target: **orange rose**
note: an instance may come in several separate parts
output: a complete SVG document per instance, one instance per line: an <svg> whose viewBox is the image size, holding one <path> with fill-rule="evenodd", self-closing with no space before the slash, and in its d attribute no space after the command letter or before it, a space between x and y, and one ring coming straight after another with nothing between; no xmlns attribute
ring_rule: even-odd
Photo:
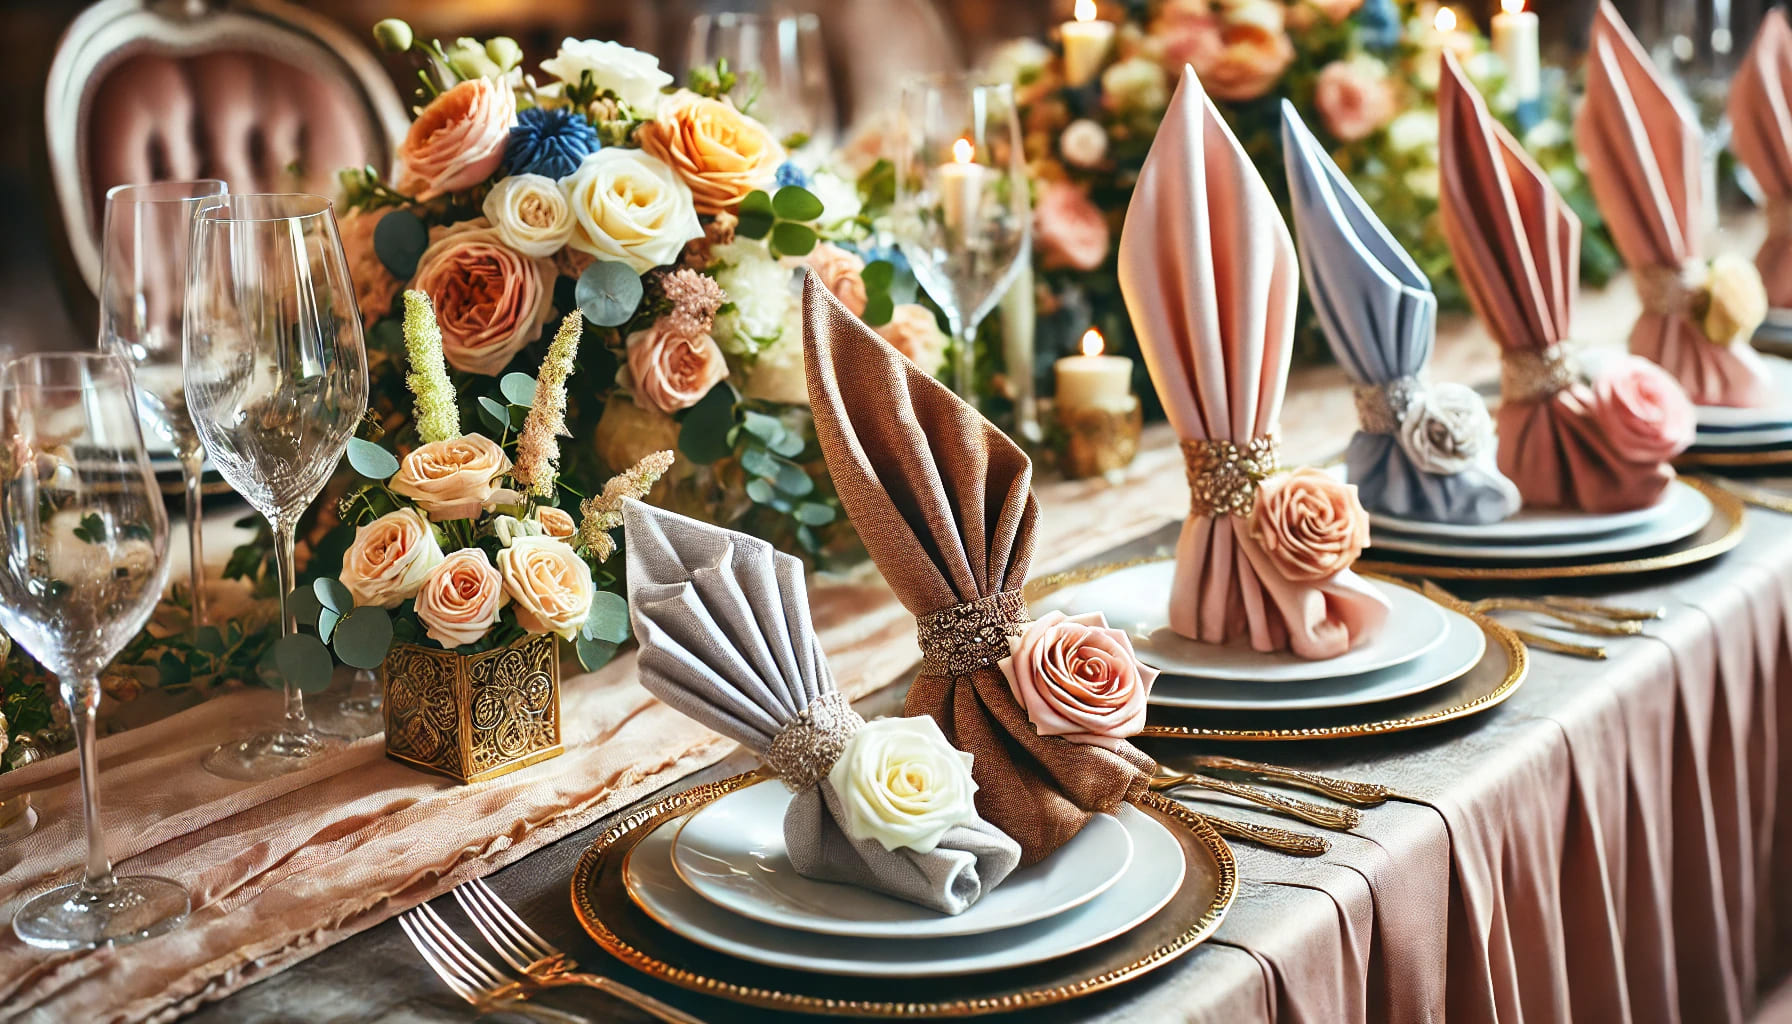
<svg viewBox="0 0 1792 1024"><path fill-rule="evenodd" d="M641 148L666 163L690 187L698 213L713 214L732 210L750 191L770 185L777 168L785 159L785 152L763 124L737 111L729 101L712 99L682 90L663 102L655 119L640 128Z"/></svg>
<svg viewBox="0 0 1792 1024"><path fill-rule="evenodd" d="M449 649L479 641L497 620L506 598L499 573L491 564L485 552L478 548L464 548L450 553L425 578L415 598L415 611L430 638Z"/></svg>
<svg viewBox="0 0 1792 1024"><path fill-rule="evenodd" d="M516 537L497 557L497 565L505 591L515 606L518 624L529 633L553 633L571 641L585 622L594 594L594 588L589 568L565 542L551 537Z"/></svg>
<svg viewBox="0 0 1792 1024"><path fill-rule="evenodd" d="M704 334L693 337L672 329L662 321L627 337L627 360L636 400L667 415L692 406L728 374L724 355L712 336Z"/></svg>
<svg viewBox="0 0 1792 1024"><path fill-rule="evenodd" d="M503 156L516 111L514 94L509 86L484 77L464 81L433 99L413 123L396 153L402 167L395 183L397 190L423 202L482 182L496 170Z"/></svg>
<svg viewBox="0 0 1792 1024"><path fill-rule="evenodd" d="M1304 467L1260 485L1249 525L1250 534L1283 577L1292 581L1315 582L1325 580L1351 567L1369 542L1369 520L1354 485L1346 485L1321 469Z"/></svg>
<svg viewBox="0 0 1792 1024"><path fill-rule="evenodd" d="M924 371L930 374L937 375L944 361L947 339L939 327L933 313L927 307L917 304L903 304L894 307L890 321L875 329L876 333Z"/></svg>
<svg viewBox="0 0 1792 1024"><path fill-rule="evenodd" d="M855 316L863 316L868 299L862 275L865 265L862 259L856 255L830 243L824 243L815 247L805 261L807 265L825 287Z"/></svg>
<svg viewBox="0 0 1792 1024"><path fill-rule="evenodd" d="M519 350L539 336L552 311L553 263L527 257L507 246L488 222L481 218L431 230L431 243L419 262L412 286L427 293L433 301L442 334L445 359L455 370L497 376Z"/></svg>
<svg viewBox="0 0 1792 1024"><path fill-rule="evenodd" d="M435 521L474 518L497 491L496 480L510 471L511 462L498 445L482 435L474 433L456 438L426 443L409 452L401 462L399 472L390 479L389 486L393 492L412 499Z"/></svg>
<svg viewBox="0 0 1792 1024"><path fill-rule="evenodd" d="M1319 73L1315 86L1315 104L1328 130L1340 141L1353 142L1367 137L1388 123L1394 117L1396 101L1384 65L1371 58L1332 62Z"/></svg>
<svg viewBox="0 0 1792 1024"><path fill-rule="evenodd" d="M430 525L415 509L398 509L360 527L345 554L339 579L358 605L391 608L416 595L430 572L444 559Z"/></svg>
<svg viewBox="0 0 1792 1024"><path fill-rule="evenodd" d="M536 509L536 517L548 536L564 540L572 538L577 531L571 515L561 508L550 506L541 506Z"/></svg>
<svg viewBox="0 0 1792 1024"><path fill-rule="evenodd" d="M391 311L392 303L402 286L378 257L373 244L373 236L378 224L391 208L369 211L351 210L338 218L338 228L356 294L358 308L367 326L371 326Z"/></svg>
<svg viewBox="0 0 1792 1024"><path fill-rule="evenodd" d="M1284 29L1281 5L1263 0L1248 0L1220 16L1193 19L1180 43L1180 48L1208 93L1218 100L1240 102L1258 98L1275 86L1296 56Z"/></svg>

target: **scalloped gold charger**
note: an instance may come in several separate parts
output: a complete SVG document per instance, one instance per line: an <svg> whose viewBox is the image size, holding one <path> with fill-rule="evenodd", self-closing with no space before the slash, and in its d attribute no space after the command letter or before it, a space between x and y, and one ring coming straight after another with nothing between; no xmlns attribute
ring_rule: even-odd
<svg viewBox="0 0 1792 1024"><path fill-rule="evenodd" d="M958 1018L1048 1006L1105 989L1142 975L1194 948L1215 931L1237 893L1237 868L1230 848L1201 817L1165 796L1148 792L1137 805L1166 824L1181 846L1187 864L1182 885L1169 904L1131 932L1088 950L1025 967L964 977L926 979L923 1001L913 980L836 977L753 964L709 950L658 925L627 897L622 870L627 854L660 823L691 812L728 793L762 780L766 776L752 772L685 790L629 815L598 838L579 860L571 882L572 905L582 926L610 955L644 974L709 996L776 1011L874 1018Z"/></svg>
<svg viewBox="0 0 1792 1024"><path fill-rule="evenodd" d="M1687 451L1673 461L1677 467L1694 468L1744 468L1778 466L1792 464L1792 445L1780 445L1745 450L1699 449Z"/></svg>

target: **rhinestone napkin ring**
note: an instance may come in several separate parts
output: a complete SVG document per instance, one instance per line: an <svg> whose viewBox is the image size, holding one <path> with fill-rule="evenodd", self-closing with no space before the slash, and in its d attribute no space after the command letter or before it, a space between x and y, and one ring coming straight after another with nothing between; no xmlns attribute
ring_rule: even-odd
<svg viewBox="0 0 1792 1024"><path fill-rule="evenodd" d="M1186 440L1181 443L1191 491L1192 514L1210 516L1225 515L1248 516L1253 509L1259 483L1274 474L1279 469L1279 444L1275 433L1251 439L1243 448L1228 440Z"/></svg>
<svg viewBox="0 0 1792 1024"><path fill-rule="evenodd" d="M1501 379L1501 395L1504 402L1540 401L1585 380L1585 376L1570 342L1556 342L1543 350L1527 349L1507 349L1502 352Z"/></svg>
<svg viewBox="0 0 1792 1024"><path fill-rule="evenodd" d="M1424 382L1416 376L1406 375L1382 382L1356 385L1354 392L1360 428L1365 432L1375 434L1397 434L1413 403L1426 389Z"/></svg>
<svg viewBox="0 0 1792 1024"><path fill-rule="evenodd" d="M931 614L917 617L918 637L923 656L923 670L929 673L952 676L965 674L996 663L1010 654L1009 638L1020 633L1028 619L1025 600L1020 590L1000 592L978 600L953 606Z"/></svg>
<svg viewBox="0 0 1792 1024"><path fill-rule="evenodd" d="M816 699L789 721L768 746L763 758L764 765L777 774L786 787L795 792L814 786L825 776L840 756L852 734L865 724L864 719L853 710L844 695L837 691L829 691Z"/></svg>

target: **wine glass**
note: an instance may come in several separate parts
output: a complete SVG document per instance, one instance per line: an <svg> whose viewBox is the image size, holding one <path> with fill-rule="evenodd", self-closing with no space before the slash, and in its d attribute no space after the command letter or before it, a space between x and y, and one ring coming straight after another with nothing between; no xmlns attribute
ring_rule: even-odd
<svg viewBox="0 0 1792 1024"><path fill-rule="evenodd" d="M837 135L837 111L827 63L827 54L817 14L783 12L757 13L728 11L695 15L687 32L686 50L688 66L712 65L719 59L726 59L729 69L746 79L745 90L737 89L735 95L756 97L753 112L780 139L801 135L807 138L800 150L821 155L831 152Z"/></svg>
<svg viewBox="0 0 1792 1024"><path fill-rule="evenodd" d="M186 889L177 882L156 876L114 876L99 818L95 724L101 670L145 627L161 595L167 574L168 523L160 491L143 442L129 365L113 353L56 353L19 357L0 368L0 624L58 680L69 710L78 759L88 848L83 880L42 893L19 908L12 921L15 932L28 945L65 950L128 943L167 932L185 919L191 907Z"/></svg>
<svg viewBox="0 0 1792 1024"><path fill-rule="evenodd" d="M902 90L896 133L896 199L891 226L921 286L947 315L956 341L952 377L954 391L975 404L972 371L978 325L1002 298L1030 257L1030 201L1016 107L1010 84L992 84L964 74L952 73L913 78Z"/></svg>
<svg viewBox="0 0 1792 1024"><path fill-rule="evenodd" d="M134 365L140 418L171 448L181 465L186 501L192 628L196 631L206 620L201 514L202 467L206 456L188 413L183 387L182 318L187 252L193 213L203 199L228 191L223 180L206 179L117 186L107 192L99 299L101 348L120 354Z"/></svg>
<svg viewBox="0 0 1792 1024"><path fill-rule="evenodd" d="M227 195L207 199L193 219L184 322L187 404L201 439L222 476L269 520L275 534L283 639L295 632L289 598L294 586L294 535L298 519L327 482L367 405L369 375L354 289L329 200L304 194ZM306 716L301 691L286 678L284 718L275 729L218 747L205 758L206 769L230 779L266 779L303 767L325 744Z"/></svg>
<svg viewBox="0 0 1792 1024"><path fill-rule="evenodd" d="M1740 35L1733 0L1673 0L1653 5L1645 14L1642 42L1657 66L1678 86L1703 135L1704 230L1716 228L1719 159L1731 139L1727 108L1731 80L1740 66L1748 37Z"/></svg>

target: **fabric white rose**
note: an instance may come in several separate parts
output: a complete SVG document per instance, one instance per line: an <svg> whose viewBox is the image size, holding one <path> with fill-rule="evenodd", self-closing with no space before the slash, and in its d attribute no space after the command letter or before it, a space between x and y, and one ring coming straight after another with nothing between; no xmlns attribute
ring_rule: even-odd
<svg viewBox="0 0 1792 1024"><path fill-rule="evenodd" d="M578 225L568 244L572 248L602 259L623 262L639 273L676 261L686 242L703 234L689 188L665 163L640 150L611 147L589 154L573 174L561 181Z"/></svg>
<svg viewBox="0 0 1792 1024"><path fill-rule="evenodd" d="M1399 425L1398 442L1421 471L1439 475L1453 474L1468 468L1488 450L1493 434L1492 421L1483 399L1469 387L1447 381L1416 392L1412 397Z"/></svg>
<svg viewBox="0 0 1792 1024"><path fill-rule="evenodd" d="M584 73L589 72L597 88L615 93L624 103L636 108L651 109L656 103L662 89L673 82L673 76L660 68L658 58L651 54L610 41L582 40L569 37L564 39L555 57L541 61L541 69L560 81L572 85L579 84Z"/></svg>
<svg viewBox="0 0 1792 1024"><path fill-rule="evenodd" d="M865 724L849 738L827 779L844 804L846 833L855 840L874 840L887 850L906 848L925 854L934 850L948 830L978 819L973 797L978 788L971 775L972 755L953 748L931 717L879 719Z"/></svg>
<svg viewBox="0 0 1792 1024"><path fill-rule="evenodd" d="M567 244L578 224L567 198L554 180L540 174L521 174L504 178L495 185L484 200L482 211L505 243L518 252L531 257L544 258L552 256Z"/></svg>

